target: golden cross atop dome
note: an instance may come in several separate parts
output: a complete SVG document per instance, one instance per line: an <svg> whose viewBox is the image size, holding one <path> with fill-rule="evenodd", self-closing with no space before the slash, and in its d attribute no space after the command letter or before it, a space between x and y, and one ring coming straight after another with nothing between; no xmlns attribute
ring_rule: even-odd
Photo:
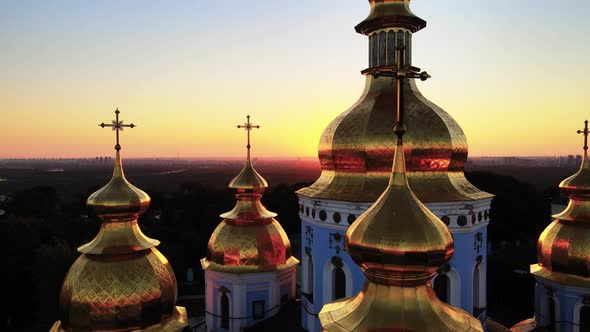
<svg viewBox="0 0 590 332"><path fill-rule="evenodd" d="M250 121L250 115L247 115L247 121L243 124L245 125L237 125L237 128L242 129L242 128L246 130L247 132L247 146L246 146L248 150L248 159L250 159L250 150L251 146L250 141L250 132L254 129L258 129L261 127L258 125L253 125Z"/></svg>
<svg viewBox="0 0 590 332"><path fill-rule="evenodd" d="M588 139L589 131L588 124L588 120L585 120L585 126L583 130L577 130L578 135L579 134L583 134L584 136L584 145L583 149L587 151L588 149Z"/></svg>
<svg viewBox="0 0 590 332"><path fill-rule="evenodd" d="M102 123L98 125L103 128L107 127L111 127L113 129L112 130L116 131L116 143L115 148L118 152L121 148L121 147L119 143L119 131L123 131L123 127L133 128L137 126L132 123L127 125L125 123L124 125L122 120L119 120L119 114L120 112L117 107L115 113L116 115L116 119L111 121L113 123L109 124Z"/></svg>

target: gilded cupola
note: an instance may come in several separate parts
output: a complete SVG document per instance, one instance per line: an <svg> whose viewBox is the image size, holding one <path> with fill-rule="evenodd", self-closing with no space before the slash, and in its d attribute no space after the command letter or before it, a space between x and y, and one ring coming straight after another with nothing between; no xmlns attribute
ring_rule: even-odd
<svg viewBox="0 0 590 332"><path fill-rule="evenodd" d="M61 290L59 304L60 320L53 325L52 332L101 331L180 331L188 325L185 308L176 306L177 288L175 275L167 259L155 248L160 242L149 238L142 233L137 221L138 216L146 211L149 206L150 198L147 194L129 183L124 176L119 143L119 132L125 127L134 127L133 123L125 126L119 119L119 111L116 109L116 120L110 125L101 124L102 127L112 127L117 133L116 155L113 175L110 182L89 197L86 204L91 207L102 222L101 228L97 236L90 242L78 248L81 254L71 267L66 276Z"/></svg>
<svg viewBox="0 0 590 332"><path fill-rule="evenodd" d="M428 77L426 73L419 73L413 68L403 65L401 59L386 76L395 78L397 95L397 114L394 132L397 137L392 169L385 190L371 207L366 211L348 228L345 238L345 248L355 263L359 265L366 279L363 289L355 296L325 305L318 316L325 331L482 331L481 323L477 319L460 309L449 306L438 299L429 282L442 267L449 262L454 252L453 239L446 225L421 203L410 187L406 170L404 134L407 129L404 122L404 85L407 78ZM403 42L398 47L398 55L403 58Z"/></svg>
<svg viewBox="0 0 590 332"><path fill-rule="evenodd" d="M320 138L318 154L322 170L320 178L310 186L297 192L309 198L359 202L374 202L387 186L396 144L390 132L396 120L391 110L397 102L396 86L391 79L379 74L385 72L397 63L395 48L402 43L406 46L403 56L404 65L412 66L412 34L425 27L427 23L412 13L409 8L410 0L370 0L371 12L365 20L356 26L356 31L369 37L369 67L361 72L366 76L365 88L360 98L353 106L333 120L325 129ZM445 111L425 98L412 80L404 85L406 115L405 122L408 132L404 140L407 174L411 188L422 202L473 201L493 196L481 191L468 182L463 173L468 153L466 137L457 122Z"/></svg>
<svg viewBox="0 0 590 332"><path fill-rule="evenodd" d="M286 269L298 264L298 260L293 256L290 241L279 223L275 218L277 214L267 210L260 201L263 193L269 187L266 181L254 168L250 159L250 131L260 126L250 124L250 116L247 116L247 122L243 125L239 125L238 128L244 128L247 132L248 141L246 162L244 167L237 176L232 179L228 187L235 192L236 206L230 211L221 215L224 219L213 232L208 243L207 256L201 260L203 269L210 269L222 272L239 273L249 273L281 270Z"/></svg>
<svg viewBox="0 0 590 332"><path fill-rule="evenodd" d="M558 214L554 215L555 219L542 233L538 242L537 248L538 264L531 265L531 273L538 276L564 284L590 288L590 169L587 152L588 148L588 121L586 120L584 129L577 132L584 135L584 148L581 166L578 172L561 182L559 186L561 192L569 197L569 203L565 210Z"/></svg>

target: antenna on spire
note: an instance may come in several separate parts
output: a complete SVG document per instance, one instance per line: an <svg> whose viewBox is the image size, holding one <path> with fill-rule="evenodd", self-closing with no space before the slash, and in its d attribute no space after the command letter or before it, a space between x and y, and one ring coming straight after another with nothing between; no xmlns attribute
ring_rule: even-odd
<svg viewBox="0 0 590 332"><path fill-rule="evenodd" d="M242 129L242 128L246 130L247 132L247 160L249 163L250 159L250 150L251 146L250 141L250 132L254 129L258 129L261 127L258 125L253 125L250 121L250 115L247 115L247 121L243 124L245 125L237 125L237 128Z"/></svg>
<svg viewBox="0 0 590 332"><path fill-rule="evenodd" d="M115 150L120 151L121 147L119 143L119 131L123 131L123 128L127 127L129 128L133 128L137 126L132 123L127 125L125 123L124 125L122 120L119 120L119 114L120 112L117 107L115 111L116 117L116 119L111 121L113 123L109 124L102 123L98 125L103 128L107 127L111 127L113 131L116 131L116 141Z"/></svg>

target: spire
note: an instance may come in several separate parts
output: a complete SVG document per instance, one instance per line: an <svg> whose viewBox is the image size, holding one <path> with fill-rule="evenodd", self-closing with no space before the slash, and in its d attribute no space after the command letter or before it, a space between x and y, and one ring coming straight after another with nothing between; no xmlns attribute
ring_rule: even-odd
<svg viewBox="0 0 590 332"><path fill-rule="evenodd" d="M402 66L404 46L397 47L398 65L384 75L395 78L398 97L395 131L397 142L389 185L378 200L350 226L346 234L345 248L367 278L363 290L353 298L341 300L325 305L319 315L320 320L325 331L470 331L481 331L481 325L478 320L459 309L448 306L437 298L429 283L439 269L449 261L454 252L453 240L445 224L421 203L410 188L406 177L403 137L406 131L404 123L403 83L406 79L414 76L410 68Z"/></svg>
<svg viewBox="0 0 590 332"><path fill-rule="evenodd" d="M250 134L253 129L259 129L260 125L253 125L250 121L250 115L247 115L247 121L242 125L237 125L237 128L246 130L247 134L247 155L246 162L244 167L237 176L233 178L228 187L240 191L264 192L268 187L266 180L255 170L251 163L251 143Z"/></svg>
<svg viewBox="0 0 590 332"><path fill-rule="evenodd" d="M93 209L102 222L101 228L97 236L90 242L78 248L82 255L74 262L65 278L60 295L60 320L52 326L51 332L84 331L179 331L188 325L185 308L176 307L177 288L175 275L167 259L155 248L160 242L144 235L138 225L137 218L149 208L150 198L146 193L132 185L125 179L120 152L119 132L125 127L134 128L133 124L125 125L119 119L120 110L116 109L116 119L110 125L100 124L101 127L112 127L116 134L116 156L112 178L106 185L91 195L86 204Z"/></svg>
<svg viewBox="0 0 590 332"><path fill-rule="evenodd" d="M590 168L588 160L588 134L589 136L588 119L584 123L585 125L583 130L577 130L577 134L582 134L584 139L583 154L581 165L579 170L575 174L564 180L560 183L559 187L562 192L570 197L570 199L575 200L590 201ZM588 216L590 219L590 211L588 211Z"/></svg>

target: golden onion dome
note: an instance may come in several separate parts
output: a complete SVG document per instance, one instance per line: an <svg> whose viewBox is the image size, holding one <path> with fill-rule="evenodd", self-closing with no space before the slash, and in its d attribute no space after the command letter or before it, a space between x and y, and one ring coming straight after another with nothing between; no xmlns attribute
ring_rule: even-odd
<svg viewBox="0 0 590 332"><path fill-rule="evenodd" d="M260 201L262 194L268 187L266 180L255 170L250 160L250 152L249 131L253 128L260 128L250 124L248 115L248 121L244 127L248 130L247 156L245 166L235 178L229 183L229 188L235 191L236 204L232 210L221 215L223 219L211 235L208 244L207 256L201 260L203 269L210 269L223 272L236 273L249 273L281 270L286 269L298 264L298 260L292 256L292 250L290 242L280 223L275 219L276 213L268 211Z"/></svg>
<svg viewBox="0 0 590 332"><path fill-rule="evenodd" d="M268 184L264 178L255 170L251 163L249 155L248 156L245 167L241 170L239 174L233 178L228 187L231 189L238 190L256 192L262 193L268 188Z"/></svg>
<svg viewBox="0 0 590 332"><path fill-rule="evenodd" d="M396 285L412 285L423 284L434 276L439 268L448 262L454 253L453 239L446 225L421 203L411 190L406 177L403 153L396 153L393 171L390 182L385 191L377 201L350 226L346 234L346 248L351 257L361 268L368 279Z"/></svg>
<svg viewBox="0 0 590 332"><path fill-rule="evenodd" d="M299 194L312 198L339 200L357 202L374 202L387 186L390 170L395 149L395 141L390 132L395 123L395 117L390 111L397 102L395 87L391 80L386 77L375 78L367 74L365 90L357 103L330 123L322 134L318 151L322 171L319 179L309 187L298 190ZM422 96L413 81L404 85L407 134L404 138L407 170L410 184L414 192L422 202L469 201L493 197L473 186L465 177L463 171L467 159L468 149L464 133L455 120L446 112Z"/></svg>
<svg viewBox="0 0 590 332"><path fill-rule="evenodd" d="M149 207L150 199L148 195L132 185L125 179L119 150L120 146L117 141L115 165L112 179L108 184L91 195L87 202L90 207L94 208L102 223L99 233L92 241L78 248L82 254L72 265L66 276L61 290L59 304L60 320L52 326L51 332L98 331L156 331L177 332L188 325L185 308L175 306L177 298L177 288L175 275L167 259L155 248L160 242L146 237L137 224L137 217ZM113 128L119 128L118 113L117 109L117 121L113 123Z"/></svg>
<svg viewBox="0 0 590 332"><path fill-rule="evenodd" d="M553 216L557 218L542 232L537 245L538 264L531 266L532 273L558 282L586 287L590 287L590 170L587 153L587 142L586 142L580 169L572 176L562 181L559 187L562 192L570 197L569 203L565 210ZM585 135L588 135L588 122L586 121Z"/></svg>
<svg viewBox="0 0 590 332"><path fill-rule="evenodd" d="M150 202L150 198L146 193L129 183L125 177L119 149L116 154L114 170L111 180L104 186L100 189L92 194L87 200L87 205L93 209L99 218L103 220L114 219L133 219L143 213L148 209Z"/></svg>

